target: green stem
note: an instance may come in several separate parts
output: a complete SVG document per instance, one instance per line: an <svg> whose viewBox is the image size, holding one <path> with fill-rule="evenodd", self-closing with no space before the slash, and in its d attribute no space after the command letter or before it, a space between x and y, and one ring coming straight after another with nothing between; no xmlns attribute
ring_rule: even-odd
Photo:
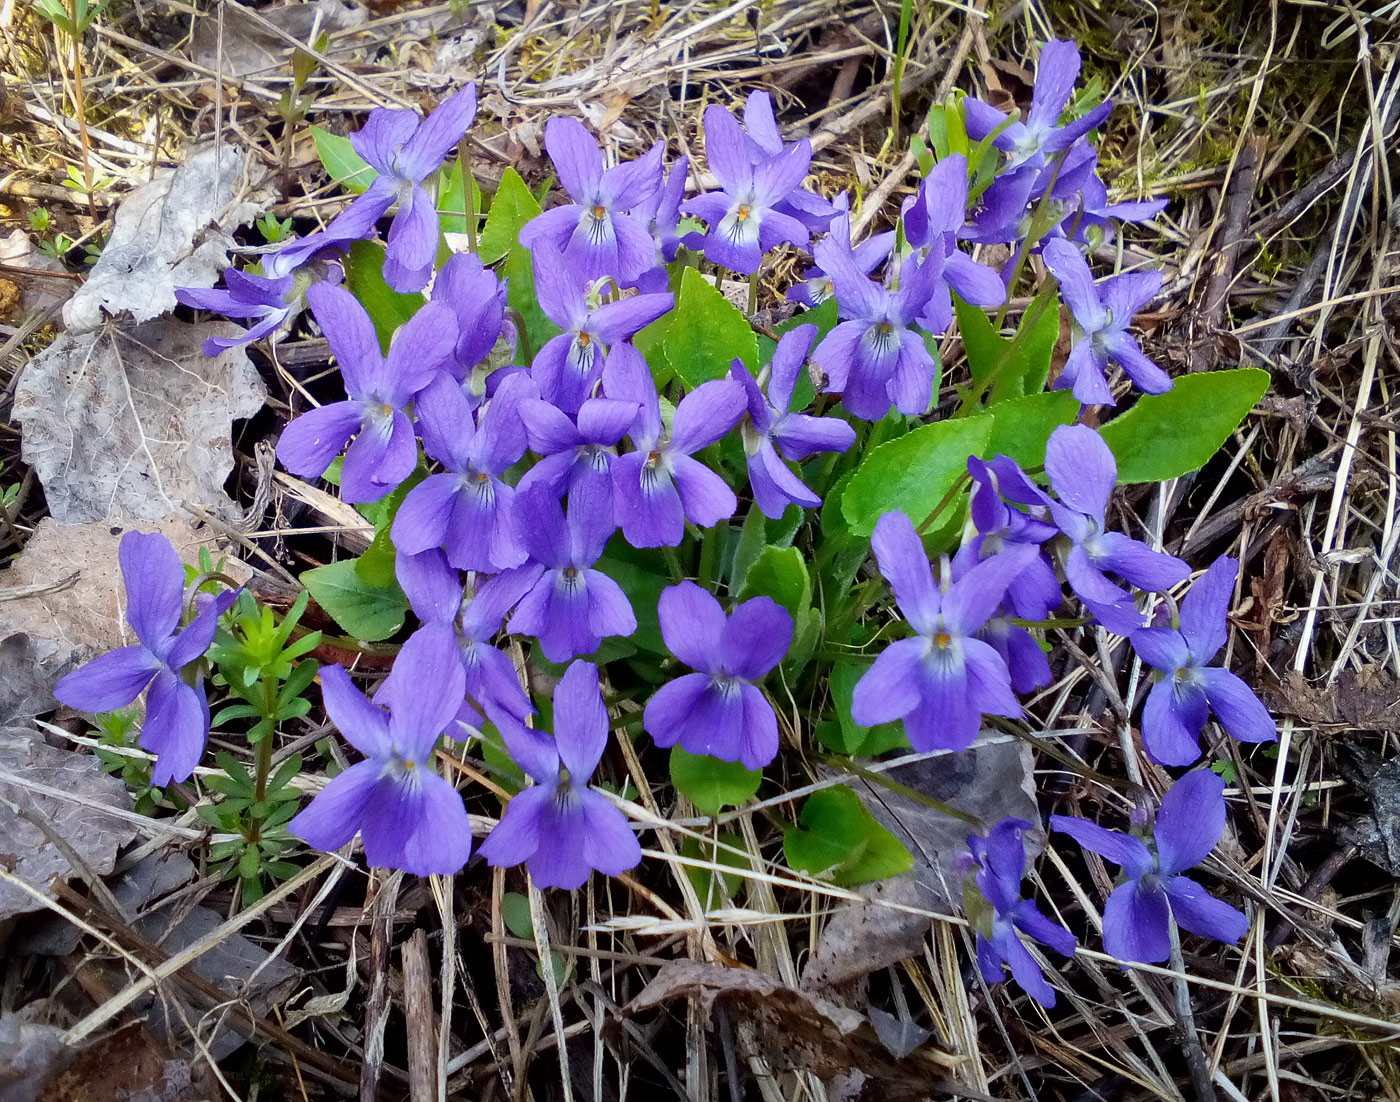
<svg viewBox="0 0 1400 1102"><path fill-rule="evenodd" d="M474 254L477 250L477 224L476 191L471 173L471 159L468 143L465 139L458 145L458 161L462 177L464 192L464 205L466 212L466 230L468 237L469 249Z"/></svg>
<svg viewBox="0 0 1400 1102"><path fill-rule="evenodd" d="M1044 216L1054 201L1053 192L1060 172L1065 161L1066 151L1055 158L1050 180L1032 217L1029 232L1021 244L1017 254L1011 277L1007 285L1008 297L999 309L996 321L996 327L999 331L1003 325L1010 302L1010 295L1017 283L1027 260L1031 249L1042 239L1049 228L1044 221Z"/></svg>
<svg viewBox="0 0 1400 1102"><path fill-rule="evenodd" d="M904 70L906 62L912 12L912 0L902 0L892 76L891 103L892 114L891 125L891 143L897 145L900 139L901 91Z"/></svg>
<svg viewBox="0 0 1400 1102"><path fill-rule="evenodd" d="M717 524L705 530L702 540L697 581L700 586L708 590L713 590L713 584L717 579L719 563L723 542L721 527Z"/></svg>
<svg viewBox="0 0 1400 1102"><path fill-rule="evenodd" d="M270 775L273 746L273 729L269 729L258 742L255 766L255 803L265 800ZM277 710L277 697L278 689L277 678L265 673L261 677L262 693L262 718L270 724L274 723Z"/></svg>

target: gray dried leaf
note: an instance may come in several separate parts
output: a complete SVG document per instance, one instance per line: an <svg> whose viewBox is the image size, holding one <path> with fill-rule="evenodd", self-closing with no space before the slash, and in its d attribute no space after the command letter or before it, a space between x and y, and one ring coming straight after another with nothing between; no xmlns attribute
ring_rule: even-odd
<svg viewBox="0 0 1400 1102"><path fill-rule="evenodd" d="M20 631L0 640L0 726L9 726L50 711L55 707L52 692L57 681L77 664L71 652L65 654L54 640L34 638Z"/></svg>
<svg viewBox="0 0 1400 1102"><path fill-rule="evenodd" d="M237 147L223 144L197 150L176 168L159 170L152 180L129 194L117 208L112 233L89 277L63 308L64 323L71 333L97 329L106 317L129 313L133 322L144 322L172 311L176 305L176 287L212 287L226 263L231 230L256 215L258 206L242 198L249 190L245 174L249 162Z"/></svg>
<svg viewBox="0 0 1400 1102"><path fill-rule="evenodd" d="M946 913L961 907L961 877L954 864L965 849L970 824L887 788L858 781L852 787L881 824L894 833L914 856L914 868L900 876L857 889L866 902L846 904L828 923L802 973L803 988L817 989L850 982L919 953L930 928L927 918L889 905ZM980 818L987 827L1007 816L1038 820L1031 782L1033 765L1029 746L1018 741L984 742L963 753L940 756L890 770L885 775L904 786Z"/></svg>
<svg viewBox="0 0 1400 1102"><path fill-rule="evenodd" d="M25 367L16 390L13 417L23 423L22 455L42 480L51 515L67 524L102 520L152 521L183 511L185 504L205 505L233 520L237 509L222 488L233 468L232 421L256 414L266 396L265 387L242 348L233 348L211 359L200 348L206 337L236 335L238 329L226 321L192 325L167 317L131 328L109 327L90 333L65 333Z"/></svg>
<svg viewBox="0 0 1400 1102"><path fill-rule="evenodd" d="M932 1035L931 1031L920 1026L910 1019L897 1017L873 1005L869 1010L869 1019L881 1043L891 1055L898 1059L903 1059L927 1041Z"/></svg>
<svg viewBox="0 0 1400 1102"><path fill-rule="evenodd" d="M96 757L46 745L38 736L18 728L0 729L0 866L44 895L51 895L51 880L76 875L67 857L35 820L67 844L86 867L101 876L113 871L118 850L136 837L134 825L109 813L106 809L132 810L132 799L120 779L103 774ZM41 900L10 882L0 882L0 920L43 908ZM48 790L36 792L32 785Z"/></svg>
<svg viewBox="0 0 1400 1102"><path fill-rule="evenodd" d="M0 262L30 270L18 282L20 289L19 310L23 314L55 308L63 303L73 293L74 285L72 280L58 276L51 278L33 274L39 272L65 273L63 261L40 252L24 231L16 227L7 237L0 237Z"/></svg>
<svg viewBox="0 0 1400 1102"><path fill-rule="evenodd" d="M71 1051L63 1043L64 1031L56 1026L28 1021L17 1012L0 1013L0 1102L34 1102L43 1087L71 1059Z"/></svg>
<svg viewBox="0 0 1400 1102"><path fill-rule="evenodd" d="M270 72L285 64L294 49L284 38L268 28L263 20L303 43L311 43L320 32L333 32L352 28L365 22L368 14L363 7L347 0L314 0L309 3L295 3L259 9L255 14L236 4L223 7L222 43L218 18L196 19L191 49L193 60L198 64L227 78L242 78Z"/></svg>

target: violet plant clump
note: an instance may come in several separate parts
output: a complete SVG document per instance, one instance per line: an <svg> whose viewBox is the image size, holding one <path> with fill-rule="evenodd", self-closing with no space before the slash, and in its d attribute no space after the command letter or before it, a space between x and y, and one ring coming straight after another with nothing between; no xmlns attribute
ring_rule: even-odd
<svg viewBox="0 0 1400 1102"><path fill-rule="evenodd" d="M507 169L482 227L469 207L467 235L443 235L444 160L475 116L475 89L461 90L430 114L376 110L352 139L374 180L331 224L264 256L261 273L229 269L222 290L182 290L185 304L254 322L236 343L272 342L295 321L300 294L329 345L340 380L297 379L318 402L284 427L276 454L296 480L326 480L375 532L367 550L305 572L305 588L352 644L382 645L393 667L371 699L340 665L320 670L322 705L354 754L294 818L246 825L240 844L261 853L277 827L323 851L359 843L367 864L423 875L470 872L473 851L495 867L522 867L538 886L569 889L637 867L643 850L622 802L589 785L597 773L670 759L671 783L696 806L732 807L805 769L816 740L835 756L965 752L992 725L1006 738L1030 734L1025 701L1064 671L1052 643L1121 634L1163 675L1148 693L1140 724L1148 757L1170 766L1193 763L1209 711L1240 741L1272 738L1272 720L1233 673L1208 665L1223 646L1235 561L1222 557L1188 592L1173 623L1144 624L1142 593L1167 594L1190 576L1190 565L1113 526L1115 487L1197 470L1234 428L1201 430L1184 404L1151 404L1177 383L1141 350L1131 323L1161 288L1160 272L1097 273L1096 248L1123 223L1154 216L1160 202L1112 201L1091 140L1113 109L1075 100L1081 57L1072 41L1043 47L1029 112L1015 118L968 97L938 107L897 227L860 239L849 198L817 194L808 140L786 141L766 92L749 96L741 119L718 103L705 110L703 166L655 144L633 159L564 114L548 120L543 141L564 195L538 197ZM59 699L94 712L130 704L150 683L143 743L156 752L159 779L189 777L209 732L199 673L223 604L183 613L173 556L133 542L128 616L139 642L65 678ZM1051 825L1122 864L1125 878L1106 906L1103 943L1119 960L1162 960L1170 923L1234 943L1244 917L1187 878L1224 830L1223 787L1204 769L1181 778L1164 799L1151 842L1059 815ZM1010 817L972 835L967 898L977 964L989 984L1010 974L1045 1007L1056 999L1023 938L1071 955L1074 939L1021 894L1030 821ZM262 756L300 709L318 668L294 618L263 704L233 662L219 661L220 688L261 727L249 781L214 790L233 807L280 789ZM868 814L831 815L859 799L847 790L773 812L833 861L798 866L847 886L909 867L877 858L904 848ZM726 271L761 278L805 248L804 282L787 292L797 316L754 319L716 290ZM1151 475L1107 414L1116 391L1159 419ZM500 815L484 791L438 773L442 745L513 792ZM1068 360L1048 390L1059 295L1074 319ZM1216 374L1240 395L1255 385L1248 371ZM477 848L468 809L490 828ZM1209 817L1189 822L1182 810L1194 798ZM693 186L703 168L720 186L706 193ZM994 267L985 245L1009 246Z"/></svg>

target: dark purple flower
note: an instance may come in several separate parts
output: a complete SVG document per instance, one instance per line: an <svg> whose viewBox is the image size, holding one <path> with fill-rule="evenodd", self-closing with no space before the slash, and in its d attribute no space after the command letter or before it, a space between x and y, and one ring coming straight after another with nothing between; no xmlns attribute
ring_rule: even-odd
<svg viewBox="0 0 1400 1102"><path fill-rule="evenodd" d="M208 737L210 717L201 679L194 677L192 685L181 674L205 654L213 640L218 619L238 595L233 590L204 601L192 621L180 629L186 573L170 541L163 534L128 531L119 544L119 560L127 595L126 619L139 643L106 653L62 677L54 688L54 697L67 706L96 714L128 706L149 686L140 745L158 757L152 771L152 785L160 786L188 779L198 762Z"/></svg>
<svg viewBox="0 0 1400 1102"><path fill-rule="evenodd" d="M664 183L649 197L631 209L632 216L644 224L652 235L655 246L655 264L659 266L674 261L680 244L679 227L680 213L689 171L689 157L682 156L674 165Z"/></svg>
<svg viewBox="0 0 1400 1102"><path fill-rule="evenodd" d="M606 748L610 721L600 693L597 667L578 659L565 672L554 692L554 736L516 724L506 724L500 730L513 759L536 783L513 796L497 826L478 850L491 866L505 867L526 863L535 886L575 889L583 885L593 869L614 877L639 864L642 850L623 812L588 784Z"/></svg>
<svg viewBox="0 0 1400 1102"><path fill-rule="evenodd" d="M814 325L800 325L780 337L771 362L766 395L740 360L732 361L731 376L743 387L747 398L748 417L741 423L740 432L745 448L751 489L756 504L766 517L777 519L791 503L806 507L820 507L821 501L783 461L800 462L816 452L845 452L855 441L855 431L845 420L789 412L793 391L817 331Z"/></svg>
<svg viewBox="0 0 1400 1102"><path fill-rule="evenodd" d="M483 587L483 597L499 586L519 587L523 594L510 618L510 632L536 636L546 657L557 664L596 651L605 637L632 635L637 625L631 605L616 581L594 567L615 527L613 517L585 494L571 495L567 516L548 485L538 484L517 495L518 522L532 561L489 580Z"/></svg>
<svg viewBox="0 0 1400 1102"><path fill-rule="evenodd" d="M490 641L501 631L504 614L522 594L502 585L487 588L479 575L470 573L465 591L460 573L449 564L443 550L432 549L412 555L399 553L395 560L396 576L416 615L427 629L445 627L453 632L464 672L467 697L447 735L461 739L480 734L484 720L498 721L502 713L522 721L535 710L521 685L511 660Z"/></svg>
<svg viewBox="0 0 1400 1102"><path fill-rule="evenodd" d="M939 275L918 323L933 334L943 334L951 324L954 316L950 289L966 302L977 306L998 306L1006 300L1006 288L998 274L960 251L957 246L959 232L965 227L968 196L967 161L961 154L953 154L935 165L902 213L908 242L920 251L925 265L933 264Z"/></svg>
<svg viewBox="0 0 1400 1102"><path fill-rule="evenodd" d="M1057 534L1057 529L1048 521L1050 500L1008 456L998 455L988 462L974 455L968 459L968 470L973 482L970 507L970 518L977 534L965 542L958 555L970 563L992 556L1011 544L1041 545ZM1028 559L1024 572L1007 587L1006 602L1018 618L1035 621L1044 620L1063 603L1063 594L1051 564L1042 553Z"/></svg>
<svg viewBox="0 0 1400 1102"><path fill-rule="evenodd" d="M321 669L322 695L327 715L344 738L365 757L332 779L288 825L288 831L317 849L333 853L361 833L366 859L371 867L399 869L416 875L455 874L470 856L472 834L467 812L456 789L434 770L432 758L438 737L453 721L463 700L464 678L449 632L420 630L401 649L380 695L389 711L370 701L357 689L342 666Z"/></svg>
<svg viewBox="0 0 1400 1102"><path fill-rule="evenodd" d="M1003 657L975 634L996 611L1012 579L1023 568L1028 549L1014 547L973 566L959 580L947 582L952 570L945 565L942 584L936 584L919 535L905 514L891 511L878 520L871 541L879 569L892 586L897 603L916 636L889 644L855 686L851 716L858 725L873 726L901 719L914 750L965 749L977 738L983 714L1019 717L1022 710L1011 688L1009 671Z"/></svg>
<svg viewBox="0 0 1400 1102"><path fill-rule="evenodd" d="M680 744L688 753L741 762L746 769L759 770L771 762L780 749L776 713L758 685L783 658L792 642L793 620L789 612L767 597L757 597L737 605L727 618L715 597L693 582L685 581L662 592L658 608L661 631L667 647L681 662L697 671L668 682L651 697L644 710L644 728L660 748Z"/></svg>
<svg viewBox="0 0 1400 1102"><path fill-rule="evenodd" d="M439 271L433 281L431 300L444 302L453 309L456 318L458 335L453 358L449 365L453 377L461 382L487 357L503 334L513 335L514 328L506 325L507 287L491 269L484 267L475 253L459 253L453 255Z"/></svg>
<svg viewBox="0 0 1400 1102"><path fill-rule="evenodd" d="M895 242L895 231L889 231L879 234L853 247L850 242L850 227L847 195L843 192L836 198L836 213L830 223L828 240L847 254L858 271L867 276L888 258ZM830 275L815 265L803 272L804 280L790 288L786 294L788 300L812 309L834 296L835 290Z"/></svg>
<svg viewBox="0 0 1400 1102"><path fill-rule="evenodd" d="M681 209L710 223L707 232L686 234L681 243L703 251L710 260L740 273L757 273L763 253L781 243L805 244L810 238L808 228L796 218L778 208L797 193L810 165L811 147L806 138L755 164L750 141L736 119L725 109L711 105L704 114L705 144L709 167L723 188L686 201Z"/></svg>
<svg viewBox="0 0 1400 1102"><path fill-rule="evenodd" d="M1178 627L1145 627L1130 636L1137 654L1163 674L1148 695L1142 718L1143 742L1152 760L1169 766L1189 765L1200 756L1199 736L1210 711L1214 711L1226 733L1243 742L1266 742L1278 737L1274 719L1244 681L1226 669L1207 666L1226 642L1227 618L1238 562L1223 555L1194 583L1181 604Z"/></svg>
<svg viewBox="0 0 1400 1102"><path fill-rule="evenodd" d="M1024 121L1008 121L1008 115L972 97L963 100L968 136L977 142L1002 127L992 143L1009 155L1009 169L1026 163L1038 168L1045 163L1045 155L1067 150L1080 138L1101 124L1112 111L1112 101L1106 101L1071 123L1061 126L1059 120L1072 94L1081 66L1078 46L1071 40L1051 40L1042 47L1032 93L1032 104Z"/></svg>
<svg viewBox="0 0 1400 1102"><path fill-rule="evenodd" d="M642 158L604 170L602 154L593 138L578 119L556 116L545 124L545 143L561 184L573 203L548 210L531 220L520 232L519 241L532 251L545 241L564 254L576 275L586 281L609 277L621 284L634 280L654 264L656 246L648 229L627 212L644 204L661 186L664 143L656 143Z"/></svg>
<svg viewBox="0 0 1400 1102"><path fill-rule="evenodd" d="M225 289L177 288L174 294L180 303L193 308L218 313L230 318L258 320L236 338L210 337L205 340L202 349L206 356L216 356L230 348L248 344L274 332L293 315L298 306L294 275L289 274L276 279L245 272L231 266L223 270Z"/></svg>
<svg viewBox="0 0 1400 1102"><path fill-rule="evenodd" d="M590 495L610 517L614 514L611 468L616 456L616 447L635 421L638 408L637 403L606 398L590 398L583 402L574 420L555 406L540 399L521 402L520 414L531 447L542 459L522 475L517 488L523 491L536 484L546 484L558 499L570 494Z"/></svg>
<svg viewBox="0 0 1400 1102"><path fill-rule="evenodd" d="M530 369L542 397L570 415L576 414L601 377L609 354L640 357L627 341L674 306L674 297L669 293L633 295L610 303L597 303L589 284L547 240L537 244L532 255L538 301L545 314L564 331L551 339L537 352Z"/></svg>
<svg viewBox="0 0 1400 1102"><path fill-rule="evenodd" d="M1021 885L1027 866L1024 837L1033 825L1022 818L1005 818L996 823L985 837L969 835L968 844L977 870L974 879L975 890L990 907L990 911L975 905L968 908L976 934L976 955L983 978L989 985L1004 980L1004 966L1008 966L1017 983L1042 1006L1053 1007L1057 999L1054 989L1045 981L1042 970L1021 941L1021 933L1046 945L1062 955L1073 956L1076 940L1068 930L1044 916L1031 900L1021 898Z"/></svg>
<svg viewBox="0 0 1400 1102"><path fill-rule="evenodd" d="M983 192L969 222L958 234L961 239L982 244L1016 244L1030 232L1030 213L1028 209L1032 194L1042 174L1040 170L1032 167L1023 167L1016 170L998 174Z"/></svg>
<svg viewBox="0 0 1400 1102"><path fill-rule="evenodd" d="M1189 932L1234 945L1249 930L1249 920L1236 908L1214 897L1193 880L1181 874L1201 863L1217 844L1227 822L1223 779L1208 770L1199 770L1179 778L1163 798L1157 816L1152 850L1140 838L1107 829L1077 817L1051 815L1051 828L1072 836L1080 845L1120 865L1125 877L1109 897L1103 913L1103 939L1106 952L1122 962L1156 963L1170 958L1171 920Z"/></svg>
<svg viewBox="0 0 1400 1102"><path fill-rule="evenodd" d="M635 402L640 407L630 435L635 450L619 457L611 463L616 517L628 542L637 548L679 545L684 533L686 519L705 529L732 516L737 507L737 497L722 477L693 457L693 453L714 444L736 425L746 410L745 390L731 379L709 380L684 397L676 408L669 437L665 437L657 392L648 367L639 355L624 361L610 361L604 387L608 397Z"/></svg>
<svg viewBox="0 0 1400 1102"><path fill-rule="evenodd" d="M1142 626L1142 617L1131 596L1108 579L1104 572L1110 570L1144 591L1165 591L1190 576L1190 568L1178 558L1153 550L1123 534L1106 530L1105 510L1117 479L1116 462L1110 449L1097 432L1082 424L1057 427L1047 443L1045 470L1059 501L1049 505L1056 524L1071 544L1064 562L1066 580L1094 617L1108 630L1125 636Z"/></svg>
<svg viewBox="0 0 1400 1102"><path fill-rule="evenodd" d="M519 566L527 556L513 516L515 490L501 480L503 473L523 456L528 445L518 409L521 401L537 393L528 375L518 373L507 377L475 419L460 386L449 375L441 374L419 393L415 402L426 452L446 468L410 489L393 521L392 538L397 550L410 554L445 545L448 561L456 568L489 573Z"/></svg>
<svg viewBox="0 0 1400 1102"><path fill-rule="evenodd" d="M1129 377L1144 393L1159 394L1171 389L1171 377L1145 356L1128 330L1137 311L1158 294L1162 281L1161 271L1131 272L1112 277L1096 285L1088 265L1077 246L1062 237L1046 241L1041 256L1060 284L1062 294L1082 334L1074 345L1055 384L1056 389L1071 388L1075 397L1085 404L1115 404L1104 374L1110 362L1117 362Z"/></svg>
<svg viewBox="0 0 1400 1102"><path fill-rule="evenodd" d="M422 186L440 168L446 156L464 137L476 115L476 85L471 84L443 102L425 120L412 110L381 108L372 111L363 129L348 136L355 151L379 174L368 188L325 228L327 237L343 242L368 236L380 218L397 202L398 207L388 234L383 276L390 287L403 293L421 290L430 281L439 243L439 220L434 197ZM299 243L285 255L279 266L295 262L308 245Z"/></svg>
<svg viewBox="0 0 1400 1102"><path fill-rule="evenodd" d="M397 333L387 356L382 355L375 329L363 306L345 289L321 283L308 289L307 298L337 360L349 399L312 409L287 424L277 445L277 457L290 472L305 477L320 477L352 436L341 471L341 497L350 504L378 500L404 480L417 464L418 450L413 427L403 409L416 393L428 384L451 355L457 336L452 310L441 303L426 303Z"/></svg>
<svg viewBox="0 0 1400 1102"><path fill-rule="evenodd" d="M862 274L841 246L827 238L817 244L814 251L818 264L833 281L842 321L824 337L813 353L813 360L828 376L830 391L841 393L844 406L856 417L873 421L884 417L892 402L901 413L913 415L925 414L931 402L935 363L922 335L908 328L925 308L941 273L937 264L921 266L911 259L899 268L900 285L896 292Z"/></svg>
<svg viewBox="0 0 1400 1102"><path fill-rule="evenodd" d="M783 153L786 148L779 130L769 94L765 91L755 90L747 97L743 113L743 129L748 140L750 158L756 166ZM778 204L776 209L797 219L813 232L825 232L840 208L838 204L803 188L797 188Z"/></svg>

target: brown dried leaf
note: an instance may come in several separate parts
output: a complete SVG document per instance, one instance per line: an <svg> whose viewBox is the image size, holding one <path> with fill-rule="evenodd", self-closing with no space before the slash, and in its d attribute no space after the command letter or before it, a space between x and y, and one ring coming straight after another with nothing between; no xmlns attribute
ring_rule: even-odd
<svg viewBox="0 0 1400 1102"><path fill-rule="evenodd" d="M148 1030L138 1024L125 1027L103 1037L77 1054L72 1064L52 1079L42 1094L30 1096L40 1102L90 1102L97 1099L120 1099L124 1102L203 1102L224 1096L206 1065L202 1063L196 1071L188 1061L171 1057Z"/></svg>
<svg viewBox="0 0 1400 1102"><path fill-rule="evenodd" d="M963 1059L931 1044L922 1044L900 1060L889 1054L868 1018L855 1011L785 985L758 972L695 961L674 961L666 963L642 992L622 1009L629 1016L684 998L697 998L708 1013L719 1003L738 1020L750 1040L775 1067L805 1070L825 1079L853 1070L891 1082L892 1086L918 1084L922 1090L938 1089L929 1077L940 1078Z"/></svg>
<svg viewBox="0 0 1400 1102"><path fill-rule="evenodd" d="M0 653L0 678L15 667L14 662L23 660L26 651L19 644L9 644L9 637L21 632L36 642L36 654L43 655L48 642L56 646L51 656L42 657L56 681L54 669L71 660L86 660L98 653L131 643L123 617L124 589L118 562L118 546L126 527L104 523L73 525L43 518L26 544L25 549L0 578L0 587L12 590L53 585L76 574L76 581L68 586L0 602ZM169 538L183 562L197 563L200 546L211 539L195 531L185 519L171 517L138 526L143 531L157 530ZM246 575L246 567L234 560L227 569L236 579ZM211 547L216 563L221 555Z"/></svg>
<svg viewBox="0 0 1400 1102"><path fill-rule="evenodd" d="M1400 682L1386 674L1381 666L1373 665L1358 671L1344 670L1331 685L1320 689L1313 686L1298 671L1290 671L1284 681L1263 691L1272 710L1291 715L1312 726L1342 728L1385 733L1400 733Z"/></svg>
<svg viewBox="0 0 1400 1102"><path fill-rule="evenodd" d="M859 782L853 786L879 823L894 833L914 856L914 868L900 876L857 889L867 902L847 904L829 921L803 971L802 987L811 990L847 983L919 953L929 930L929 919L903 908L947 913L961 906L961 878L954 865L973 829L964 821L885 787ZM982 744L960 754L940 756L888 771L887 777L915 791L979 817L988 827L1005 816L1038 819L1031 781L1033 765L1028 745L1018 741Z"/></svg>
<svg viewBox="0 0 1400 1102"><path fill-rule="evenodd" d="M233 520L238 510L222 489L233 468L232 421L256 414L266 397L265 387L243 349L233 348L211 359L200 348L206 337L236 335L240 330L228 321L193 325L168 317L130 328L111 327L83 334L65 333L26 366L17 386L13 416L23 423L22 455L42 480L51 515L64 523L116 520L154 521L182 511L187 504L206 505Z"/></svg>
<svg viewBox="0 0 1400 1102"><path fill-rule="evenodd" d="M118 850L136 836L134 825L103 810L110 808L131 811L132 799L120 779L103 774L97 758L46 745L40 738L19 728L0 729L0 864L12 875L48 895L53 878L75 875L67 857L35 820L67 844L87 868L101 876L113 871ZM0 881L0 920L42 908L42 902L16 885ZM54 794L34 790L29 785L43 786Z"/></svg>

